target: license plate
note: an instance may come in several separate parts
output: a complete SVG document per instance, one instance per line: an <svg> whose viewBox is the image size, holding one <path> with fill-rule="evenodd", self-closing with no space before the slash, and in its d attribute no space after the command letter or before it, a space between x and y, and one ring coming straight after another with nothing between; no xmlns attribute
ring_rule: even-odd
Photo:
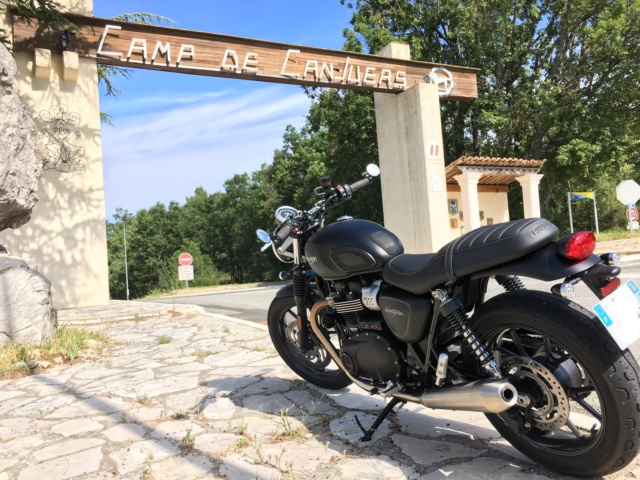
<svg viewBox="0 0 640 480"><path fill-rule="evenodd" d="M640 289L632 279L619 287L619 288L593 307L593 309L597 316L621 349L626 349L634 342L640 338Z"/></svg>

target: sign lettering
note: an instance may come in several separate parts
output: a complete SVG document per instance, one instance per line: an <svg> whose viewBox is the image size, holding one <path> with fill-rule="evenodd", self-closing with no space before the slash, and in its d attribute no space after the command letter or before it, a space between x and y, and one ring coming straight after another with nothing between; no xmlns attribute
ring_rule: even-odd
<svg viewBox="0 0 640 480"><path fill-rule="evenodd" d="M445 99L468 101L477 98L476 69L427 63L348 52L296 46L231 36L130 23L69 14L69 18L78 28L71 48L82 56L95 57L99 63L217 76L325 87L357 89L380 92L397 93L424 82L426 75L438 88ZM18 50L41 48L58 49L55 36L38 30L37 22L27 23L18 16L14 22L14 48ZM436 70L450 74L451 79L429 75Z"/></svg>

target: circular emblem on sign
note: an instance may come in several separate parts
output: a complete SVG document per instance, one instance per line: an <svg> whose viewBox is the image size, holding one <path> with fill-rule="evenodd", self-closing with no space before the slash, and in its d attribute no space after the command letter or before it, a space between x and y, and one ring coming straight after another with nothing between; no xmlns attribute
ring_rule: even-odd
<svg viewBox="0 0 640 480"><path fill-rule="evenodd" d="M429 83L436 84L438 88L438 92L441 97L450 95L454 87L454 82L453 77L450 71L443 67L434 67L429 74L425 74L424 79Z"/></svg>
<svg viewBox="0 0 640 480"><path fill-rule="evenodd" d="M639 215L638 210L635 208L631 208L626 211L626 215L627 219L633 222L634 222L638 221Z"/></svg>
<svg viewBox="0 0 640 480"><path fill-rule="evenodd" d="M178 260L180 265L184 266L188 266L192 264L193 260L193 258L190 254L185 252L180 255Z"/></svg>

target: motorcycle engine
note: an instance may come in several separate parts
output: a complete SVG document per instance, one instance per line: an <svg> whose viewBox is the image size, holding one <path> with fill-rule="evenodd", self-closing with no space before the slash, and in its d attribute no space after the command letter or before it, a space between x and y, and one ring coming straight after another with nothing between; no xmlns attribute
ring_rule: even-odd
<svg viewBox="0 0 640 480"><path fill-rule="evenodd" d="M350 338L343 341L340 351L340 359L349 373L358 378L377 384L387 384L387 382L399 380L405 363L394 336L388 331L377 301L381 280L377 280L364 287L359 279L335 284L340 291L332 297L334 310L341 315L351 333Z"/></svg>
<svg viewBox="0 0 640 480"><path fill-rule="evenodd" d="M344 342L340 352L340 359L347 370L353 375L377 384L385 384L389 381L398 381L401 374L401 365L404 363L399 352L395 347L394 342L383 333L365 332L359 332Z"/></svg>

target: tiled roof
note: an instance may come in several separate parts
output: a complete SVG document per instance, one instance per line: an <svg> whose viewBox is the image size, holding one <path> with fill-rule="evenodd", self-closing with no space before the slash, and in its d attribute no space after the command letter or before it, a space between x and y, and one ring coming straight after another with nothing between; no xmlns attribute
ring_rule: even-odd
<svg viewBox="0 0 640 480"><path fill-rule="evenodd" d="M515 158L473 157L462 156L445 168L447 184L458 184L454 177L461 174L465 170L470 170L484 173L479 182L480 185L507 185L515 180L519 176L525 175L529 173L537 173L547 160L531 160Z"/></svg>

